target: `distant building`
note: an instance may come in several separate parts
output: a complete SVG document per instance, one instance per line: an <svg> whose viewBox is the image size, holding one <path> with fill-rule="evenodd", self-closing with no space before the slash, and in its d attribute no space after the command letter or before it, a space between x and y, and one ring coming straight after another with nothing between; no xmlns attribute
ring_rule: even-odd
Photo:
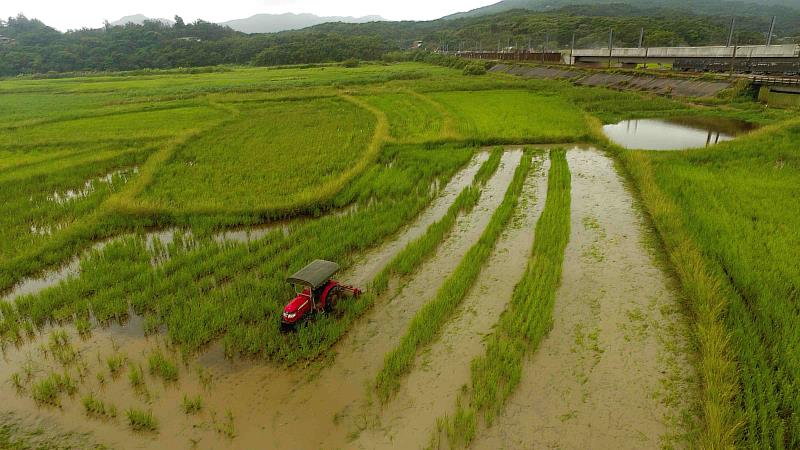
<svg viewBox="0 0 800 450"><path fill-rule="evenodd" d="M9 38L2 35L0 35L0 44L9 44L15 41L14 40L14 39Z"/></svg>
<svg viewBox="0 0 800 450"><path fill-rule="evenodd" d="M177 39L181 41L194 42L200 42L202 41L201 38L197 37L181 37Z"/></svg>
<svg viewBox="0 0 800 450"><path fill-rule="evenodd" d="M423 44L423 41L419 40L413 42L410 48L413 49L418 49L422 48Z"/></svg>

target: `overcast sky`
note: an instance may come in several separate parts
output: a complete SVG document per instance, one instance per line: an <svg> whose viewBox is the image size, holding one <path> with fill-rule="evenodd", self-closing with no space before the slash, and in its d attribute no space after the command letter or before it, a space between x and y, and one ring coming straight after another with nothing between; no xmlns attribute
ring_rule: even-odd
<svg viewBox="0 0 800 450"><path fill-rule="evenodd" d="M500 0L398 0L390 1L346 0L235 0L221 1L175 0L148 0L128 1L106 0L0 0L0 17L4 18L22 13L31 18L37 18L49 25L62 31L84 27L96 28L101 26L104 20L114 21L124 16L140 13L152 18L171 18L177 14L188 22L199 18L213 22L219 22L246 17L260 13L311 13L323 16L354 16L379 15L389 20L430 20L449 14L495 3Z"/></svg>

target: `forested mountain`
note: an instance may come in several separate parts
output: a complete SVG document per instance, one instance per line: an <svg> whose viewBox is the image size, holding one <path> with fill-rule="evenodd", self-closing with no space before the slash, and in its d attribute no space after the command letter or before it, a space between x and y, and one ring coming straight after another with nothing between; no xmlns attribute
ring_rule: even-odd
<svg viewBox="0 0 800 450"><path fill-rule="evenodd" d="M692 14L729 15L751 15L762 16L781 15L787 12L797 14L800 10L800 1L796 0L656 0L627 0L626 3L636 8L657 9L679 9ZM457 13L444 18L451 19L489 15L516 9L524 9L536 11L550 11L576 5L606 5L619 3L619 0L503 0L497 3L469 11Z"/></svg>
<svg viewBox="0 0 800 450"><path fill-rule="evenodd" d="M326 23L301 30L266 34L245 34L223 26L202 21L187 24L177 15L173 25L147 20L142 25L108 26L98 29L84 29L62 33L37 20L19 16L0 23L0 76L54 72L131 70L145 68L195 67L223 64L245 64L272 65L340 61L351 58L374 60L389 52L408 49L414 41L423 40L425 49L493 49L499 46L533 46L539 49L546 41L551 49L568 48L574 32L577 45L583 47L599 47L607 44L608 29L614 28L616 46L632 46L637 44L641 27L646 29L645 46L724 44L727 39L730 19L727 12L722 15L698 15L682 10L660 8L650 9L617 3L605 5L570 6L554 11L513 10L493 15L419 22ZM762 15L738 16L736 39L739 44L763 44L770 17ZM800 40L800 13L786 13L776 30L777 42L794 42Z"/></svg>

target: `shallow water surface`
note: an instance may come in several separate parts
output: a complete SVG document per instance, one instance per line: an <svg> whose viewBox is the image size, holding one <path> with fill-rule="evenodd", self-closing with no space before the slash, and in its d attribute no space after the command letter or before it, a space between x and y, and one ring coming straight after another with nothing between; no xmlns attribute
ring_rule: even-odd
<svg viewBox="0 0 800 450"><path fill-rule="evenodd" d="M617 144L629 149L664 150L681 150L691 148L707 147L721 142L730 140L753 129L754 125L743 121L721 118L684 117L684 118L650 119L641 119L627 120L614 124L604 125L603 130L607 137Z"/></svg>

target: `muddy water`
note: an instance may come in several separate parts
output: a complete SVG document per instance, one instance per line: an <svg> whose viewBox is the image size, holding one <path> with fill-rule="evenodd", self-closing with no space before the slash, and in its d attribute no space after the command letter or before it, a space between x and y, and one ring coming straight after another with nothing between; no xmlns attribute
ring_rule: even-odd
<svg viewBox="0 0 800 450"><path fill-rule="evenodd" d="M97 441L115 448L333 448L347 446L347 432L360 423L360 417L347 415L365 401L365 384L375 376L383 357L405 330L409 319L427 299L477 239L502 198L520 158L520 152L510 152L504 157L500 168L484 189L481 200L472 213L460 218L457 229L446 241L441 252L424 264L418 275L411 278L402 291L387 304L379 304L334 348L339 357L331 358L331 365L301 370L288 370L259 362L225 359L221 346L217 345L181 371L178 385L166 384L148 374L146 393L137 393L130 387L125 370L117 379L110 379L104 360L113 353L125 354L134 364L141 364L147 373L147 356L153 347L163 347L158 338L141 338L141 323L132 322L109 330L96 331L85 343L73 338L89 373L74 398L65 398L61 408L39 408L32 400L28 391L17 394L9 382L0 385L0 397L10 399L5 406L27 422L47 420L55 428L79 432L91 432ZM0 379L7 380L22 367L34 365L33 382L56 368L39 350L44 339L5 351L5 361L0 367ZM135 433L128 429L122 411L131 406L152 410L159 421L159 434ZM106 420L86 419L79 399L88 392L95 392L101 400L112 401L120 411L119 418ZM198 416L186 416L179 408L184 393L203 396L204 409ZM207 389L198 373L198 367L214 381ZM97 373L106 373L106 380L102 384L94 378ZM233 427L227 427L227 413L233 416ZM449 205L436 205L445 211ZM236 436L230 439L225 430Z"/></svg>
<svg viewBox="0 0 800 450"><path fill-rule="evenodd" d="M692 398L690 364L687 360L686 328L671 281L656 265L643 240L645 231L633 200L609 159L598 151L573 149L567 153L572 175L572 208L570 240L565 253L562 283L557 293L553 316L553 328L538 350L525 365L520 385L493 426L479 433L475 449L588 448L642 449L683 446L681 417Z"/></svg>
<svg viewBox="0 0 800 450"><path fill-rule="evenodd" d="M440 338L418 358L412 372L402 383L401 389L387 406L368 412L374 416L369 426L352 444L353 448L373 449L380 448L422 448L430 437L438 417L451 413L461 386L470 382L470 362L484 351L483 337L489 333L510 300L514 286L521 278L527 265L534 237L535 224L542 211L546 196L549 161L546 156L536 157L535 165L524 184L519 205L508 227L501 236L488 262L483 268L475 284L465 298L456 317L444 327Z"/></svg>
<svg viewBox="0 0 800 450"><path fill-rule="evenodd" d="M603 131L612 141L626 148L633 149L662 150L678 150L701 147L707 147L725 141L733 139L738 135L748 132L754 128L752 124L736 120L720 118L705 118L690 117L686 118L650 119L627 120L614 124L604 126Z"/></svg>

